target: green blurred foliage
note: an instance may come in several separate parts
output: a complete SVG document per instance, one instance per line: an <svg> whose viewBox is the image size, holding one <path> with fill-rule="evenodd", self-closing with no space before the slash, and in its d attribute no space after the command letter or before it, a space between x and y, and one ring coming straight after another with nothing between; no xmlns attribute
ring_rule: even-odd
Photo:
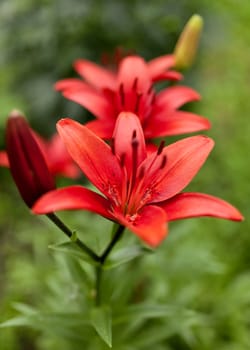
<svg viewBox="0 0 250 350"><path fill-rule="evenodd" d="M250 236L248 199L250 195L248 157L250 147L248 114L250 113L249 84L250 55L249 40L250 4L246 1L236 2L232 0L214 1L157 0L153 2L138 0L121 1L3 0L0 4L0 101L0 134L3 135L6 116L12 108L22 109L36 128L45 136L53 132L55 121L66 115L83 120L89 116L83 109L53 91L53 84L59 79L75 75L71 63L81 56L98 62L103 52L110 52L117 46L136 51L148 59L173 50L175 42L186 20L195 12L204 16L205 26L201 48L194 67L186 73L184 83L196 88L202 95L202 101L189 107L210 119L214 127L206 133L215 139L216 146L204 167L188 188L193 190L213 194L225 199L237 206L247 219L241 224L211 219L197 219L171 223L169 236L157 251L138 256L134 246L139 243L128 231L112 255L110 264L123 257L124 249L130 246L135 255L131 261L106 271L102 298L112 304L113 332L113 348L117 350L157 349L190 350L246 350L250 348L250 272ZM32 216L21 201L6 169L0 169L0 244L0 305L2 322L14 318L16 324L25 324L29 327L0 328L0 348L4 350L36 349L40 350L107 349L107 345L99 339L90 322L94 283L93 267L70 255L48 249L49 245L65 241L61 233L43 218ZM69 212L61 216L69 226L76 229L82 239L100 252L109 240L110 223L94 215L80 212ZM2 137L0 145L4 147Z"/></svg>

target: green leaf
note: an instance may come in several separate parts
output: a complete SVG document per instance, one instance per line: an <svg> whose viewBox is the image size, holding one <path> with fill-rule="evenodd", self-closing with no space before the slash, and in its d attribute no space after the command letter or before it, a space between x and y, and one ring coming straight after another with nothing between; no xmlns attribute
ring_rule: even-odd
<svg viewBox="0 0 250 350"><path fill-rule="evenodd" d="M106 344L111 348L112 346L112 320L111 311L109 307L107 306L101 306L103 307L98 307L94 308L91 312L91 321L92 325L96 331Z"/></svg>
<svg viewBox="0 0 250 350"><path fill-rule="evenodd" d="M15 327L26 326L30 325L30 321L28 317L24 316L19 316L14 318L13 318L1 323L0 324L0 328Z"/></svg>
<svg viewBox="0 0 250 350"><path fill-rule="evenodd" d="M135 245L137 246L131 246L122 248L114 252L110 258L107 261L104 266L104 269L109 269L114 268L130 261L142 255L146 252L149 252L144 247Z"/></svg>
<svg viewBox="0 0 250 350"><path fill-rule="evenodd" d="M69 241L70 242L66 242L58 244L49 245L49 248L53 250L65 253L89 263L89 264L97 266L97 262L95 261L82 250L75 242Z"/></svg>

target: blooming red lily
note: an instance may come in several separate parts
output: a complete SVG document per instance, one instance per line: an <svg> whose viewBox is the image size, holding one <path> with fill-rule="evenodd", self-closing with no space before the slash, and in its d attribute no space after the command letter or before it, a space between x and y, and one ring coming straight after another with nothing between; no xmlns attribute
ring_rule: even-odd
<svg viewBox="0 0 250 350"><path fill-rule="evenodd" d="M22 198L27 205L27 206L31 207L38 198L43 194L55 188L54 180L50 172L45 159L34 134L24 117L17 111L13 111L8 118L6 132L6 146L10 171Z"/></svg>
<svg viewBox="0 0 250 350"><path fill-rule="evenodd" d="M50 171L53 176L63 176L74 179L80 176L79 169L73 161L66 149L64 144L61 138L56 132L49 141L45 140L39 135L30 129L40 148L42 152L47 164ZM0 166L10 167L8 156L6 151L0 151Z"/></svg>
<svg viewBox="0 0 250 350"><path fill-rule="evenodd" d="M33 207L33 212L37 214L43 214L66 209L85 209L99 214L128 228L151 246L157 246L167 234L167 222L173 220L189 217L200 216L211 216L235 220L241 220L242 216L237 209L226 202L212 196L196 193L180 193L188 184L202 166L213 146L213 142L210 138L203 136L195 136L187 138L165 147L161 144L156 152L147 155L144 136L138 117L132 113L126 112L119 114L114 132L111 147L86 127L70 119L63 119L58 122L58 130L70 154L88 178L104 196L81 186L72 186L49 192L40 198Z"/></svg>
<svg viewBox="0 0 250 350"><path fill-rule="evenodd" d="M110 139L112 136L116 120L120 112L126 111L135 113L140 119L145 136L147 140L157 137L163 136L180 134L208 129L210 126L209 120L190 112L179 110L179 107L189 102L199 100L200 98L199 94L191 88L184 86L174 86L166 88L158 93L154 90L153 83L156 81L170 79L180 79L180 74L169 70L175 63L174 56L168 55L159 57L146 63L143 58L134 55L123 58L119 64L117 73L102 68L87 60L77 60L74 66L77 72L81 75L84 80L76 79L67 79L57 82L55 86L56 90L61 91L63 96L81 105L94 114L97 119L89 122L85 125L102 138Z"/></svg>

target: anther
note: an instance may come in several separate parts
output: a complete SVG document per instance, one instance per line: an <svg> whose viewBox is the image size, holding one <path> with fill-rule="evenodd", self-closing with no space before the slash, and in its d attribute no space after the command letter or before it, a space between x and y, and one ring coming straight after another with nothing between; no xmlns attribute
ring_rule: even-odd
<svg viewBox="0 0 250 350"><path fill-rule="evenodd" d="M121 101L121 105L124 106L125 106L125 99L124 86L122 82L119 87L119 92Z"/></svg>
<svg viewBox="0 0 250 350"><path fill-rule="evenodd" d="M135 113L138 113L139 109L139 107L142 95L140 92L140 94L138 93L137 92L136 99L134 110Z"/></svg>
<svg viewBox="0 0 250 350"><path fill-rule="evenodd" d="M152 97L151 104L152 105L154 105L156 100L156 94L154 93Z"/></svg>
<svg viewBox="0 0 250 350"><path fill-rule="evenodd" d="M144 177L145 173L145 168L143 165L140 169L138 176L139 180L140 180Z"/></svg>
<svg viewBox="0 0 250 350"><path fill-rule="evenodd" d="M161 164L159 169L163 169L165 166L167 162L167 156L165 155L163 155Z"/></svg>
<svg viewBox="0 0 250 350"><path fill-rule="evenodd" d="M114 138L111 138L110 143L111 150L114 155L115 155L115 142Z"/></svg>
<svg viewBox="0 0 250 350"><path fill-rule="evenodd" d="M150 85L150 86L147 91L147 94L150 95L150 93L151 93L153 89L153 85Z"/></svg>
<svg viewBox="0 0 250 350"><path fill-rule="evenodd" d="M120 163L121 167L124 167L125 163L126 154L124 152L122 155L121 153L120 159Z"/></svg>
<svg viewBox="0 0 250 350"><path fill-rule="evenodd" d="M157 151L157 155L160 155L162 152L165 145L165 141L163 140L162 140L159 146Z"/></svg>
<svg viewBox="0 0 250 350"><path fill-rule="evenodd" d="M132 89L132 90L136 92L137 91L138 77L136 77L133 82Z"/></svg>

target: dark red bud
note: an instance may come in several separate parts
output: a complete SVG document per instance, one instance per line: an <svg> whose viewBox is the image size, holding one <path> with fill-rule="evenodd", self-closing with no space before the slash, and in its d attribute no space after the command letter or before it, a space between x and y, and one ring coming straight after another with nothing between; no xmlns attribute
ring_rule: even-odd
<svg viewBox="0 0 250 350"><path fill-rule="evenodd" d="M45 193L55 188L54 181L42 152L34 136L34 133L23 115L15 110L11 112L8 118L6 132L6 146L11 173L22 198L29 208L31 207L38 198Z"/></svg>

